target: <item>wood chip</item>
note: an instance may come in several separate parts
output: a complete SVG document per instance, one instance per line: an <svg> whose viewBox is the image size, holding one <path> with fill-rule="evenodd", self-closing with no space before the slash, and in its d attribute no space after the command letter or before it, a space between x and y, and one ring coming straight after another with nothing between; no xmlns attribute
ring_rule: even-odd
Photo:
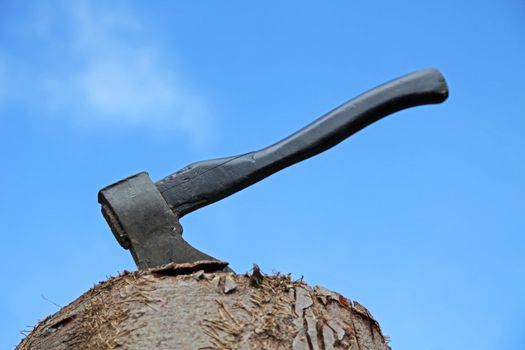
<svg viewBox="0 0 525 350"><path fill-rule="evenodd" d="M313 301L309 293L305 288L297 286L296 288L295 286L295 298L296 296L295 305L295 312L297 316L302 317L303 315L303 310L313 305Z"/></svg>
<svg viewBox="0 0 525 350"><path fill-rule="evenodd" d="M295 337L292 344L292 349L295 350L310 350L307 338L305 332L303 328L301 328Z"/></svg>
<svg viewBox="0 0 525 350"><path fill-rule="evenodd" d="M330 301L334 300L335 301L339 301L339 299L340 295L325 288L320 286L315 286L314 289L316 295L319 300L325 305Z"/></svg>
<svg viewBox="0 0 525 350"><path fill-rule="evenodd" d="M322 328L322 333L324 346L324 350L334 350L334 345L335 341L334 334L333 330L327 325L325 323Z"/></svg>
<svg viewBox="0 0 525 350"><path fill-rule="evenodd" d="M250 286L258 288L262 285L263 279L264 277L260 270L259 266L255 264L253 264L253 268L252 273L250 276Z"/></svg>
<svg viewBox="0 0 525 350"><path fill-rule="evenodd" d="M338 340L341 341L344 337L346 333L345 331L336 321L332 320L328 320L327 323L330 328L335 332Z"/></svg>
<svg viewBox="0 0 525 350"><path fill-rule="evenodd" d="M193 274L193 278L196 280L200 280L204 278L205 277L204 274L205 274L204 270L201 270L197 271L197 272Z"/></svg>
<svg viewBox="0 0 525 350"><path fill-rule="evenodd" d="M223 290L226 294L233 291L237 288L237 285L231 275L226 275L224 278L224 285Z"/></svg>
<svg viewBox="0 0 525 350"><path fill-rule="evenodd" d="M304 313L305 313L304 319L305 318L306 319L307 329L307 334L311 342L312 348L312 350L320 350L319 343L318 345L317 324L316 319L314 314L311 308L307 308Z"/></svg>

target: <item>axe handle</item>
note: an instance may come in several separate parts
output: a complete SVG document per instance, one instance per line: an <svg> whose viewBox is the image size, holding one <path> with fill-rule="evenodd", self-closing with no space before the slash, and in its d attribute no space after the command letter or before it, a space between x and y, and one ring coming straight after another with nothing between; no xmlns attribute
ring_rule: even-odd
<svg viewBox="0 0 525 350"><path fill-rule="evenodd" d="M180 217L192 211L226 197L251 185L285 168L329 149L363 128L388 115L404 109L420 105L442 103L448 96L448 89L444 78L437 69L427 69L403 76L368 91L336 108L290 136L261 150L233 157L204 161L192 164L176 173L165 178L155 184L173 211Z"/></svg>

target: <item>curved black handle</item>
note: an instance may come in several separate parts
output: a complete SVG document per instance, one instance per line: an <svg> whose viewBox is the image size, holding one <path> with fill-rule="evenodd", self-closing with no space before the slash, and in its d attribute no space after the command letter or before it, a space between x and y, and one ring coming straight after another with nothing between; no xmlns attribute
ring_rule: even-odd
<svg viewBox="0 0 525 350"><path fill-rule="evenodd" d="M442 103L448 96L448 89L445 79L437 69L427 69L403 76L366 92L335 109L288 137L264 149L237 156L199 162L190 165L156 183L157 187L174 212L180 217L199 208L217 201L245 188L265 178L282 169L327 150L363 128L388 115L404 109L420 105Z"/></svg>

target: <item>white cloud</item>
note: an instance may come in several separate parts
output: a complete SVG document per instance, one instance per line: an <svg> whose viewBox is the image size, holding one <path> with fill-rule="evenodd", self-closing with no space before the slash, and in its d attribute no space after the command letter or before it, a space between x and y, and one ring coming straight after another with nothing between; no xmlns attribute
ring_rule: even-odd
<svg viewBox="0 0 525 350"><path fill-rule="evenodd" d="M108 8L104 5L81 1L67 2L63 1L52 6L37 4L26 18L20 20L19 27L25 37L42 48L39 53L44 63L36 66L28 59L16 60L16 55L3 64L13 71L9 84L13 86L20 85L17 91L24 91L24 95L14 93L7 97L45 108L55 115L67 115L85 123L139 126L169 127L188 134L195 141L203 140L209 125L203 98L189 88L184 79L162 57L164 53L158 46L144 39L147 35L138 16ZM0 55L0 98L2 89L2 61Z"/></svg>

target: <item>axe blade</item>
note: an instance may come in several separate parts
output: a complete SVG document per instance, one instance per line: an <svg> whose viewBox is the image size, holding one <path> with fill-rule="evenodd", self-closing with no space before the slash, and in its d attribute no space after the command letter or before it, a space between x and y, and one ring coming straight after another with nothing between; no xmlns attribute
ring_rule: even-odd
<svg viewBox="0 0 525 350"><path fill-rule="evenodd" d="M146 172L142 172L99 190L99 202L102 206L102 212L116 239L125 249L129 249L139 270L157 266L172 262L179 263L187 263L204 260L217 260L193 247L182 238L182 228L177 217L172 211Z"/></svg>

